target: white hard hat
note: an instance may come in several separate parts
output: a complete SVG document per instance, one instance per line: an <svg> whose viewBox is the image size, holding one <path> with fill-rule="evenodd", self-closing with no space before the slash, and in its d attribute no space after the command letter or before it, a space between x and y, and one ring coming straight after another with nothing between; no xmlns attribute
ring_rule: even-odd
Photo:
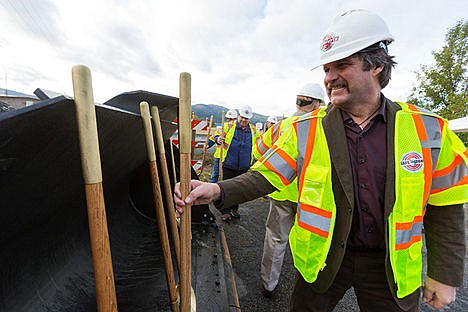
<svg viewBox="0 0 468 312"><path fill-rule="evenodd" d="M324 92L322 88L319 84L315 83L306 83L306 84L302 86L297 95L299 95L321 100L323 102L325 102L324 95L325 97Z"/></svg>
<svg viewBox="0 0 468 312"><path fill-rule="evenodd" d="M229 109L225 115L226 118L234 119L237 118L238 114L236 110L234 109L230 109L230 111Z"/></svg>
<svg viewBox="0 0 468 312"><path fill-rule="evenodd" d="M267 118L267 122L269 122L275 124L278 122L277 117L275 116L270 116Z"/></svg>
<svg viewBox="0 0 468 312"><path fill-rule="evenodd" d="M252 118L253 114L252 112L252 108L250 106L246 105L239 109L239 115L243 117L248 119Z"/></svg>
<svg viewBox="0 0 468 312"><path fill-rule="evenodd" d="M319 66L339 60L350 56L355 53L376 43L383 42L385 46L395 40L389 30L384 20L376 14L366 10L360 9L348 11L336 17L331 25L327 30L320 46L321 53L320 58L320 62L313 69Z"/></svg>

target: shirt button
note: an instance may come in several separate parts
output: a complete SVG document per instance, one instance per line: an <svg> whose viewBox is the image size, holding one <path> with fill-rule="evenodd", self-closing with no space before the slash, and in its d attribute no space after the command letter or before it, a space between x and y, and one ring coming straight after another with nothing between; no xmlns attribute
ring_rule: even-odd
<svg viewBox="0 0 468 312"><path fill-rule="evenodd" d="M368 208L367 207L363 207L362 209L361 207L361 211L366 212L368 211Z"/></svg>
<svg viewBox="0 0 468 312"><path fill-rule="evenodd" d="M360 160L359 158L359 163L362 164L363 164L367 161L365 159L361 158Z"/></svg>
<svg viewBox="0 0 468 312"><path fill-rule="evenodd" d="M348 211L351 215L352 212L352 208L349 208Z"/></svg>
<svg viewBox="0 0 468 312"><path fill-rule="evenodd" d="M344 248L344 242L342 240L340 244L341 248Z"/></svg>
<svg viewBox="0 0 468 312"><path fill-rule="evenodd" d="M368 228L368 233L373 233L373 229L372 228Z"/></svg>
<svg viewBox="0 0 468 312"><path fill-rule="evenodd" d="M360 186L362 187L360 188L367 189L367 184L366 183L362 183Z"/></svg>

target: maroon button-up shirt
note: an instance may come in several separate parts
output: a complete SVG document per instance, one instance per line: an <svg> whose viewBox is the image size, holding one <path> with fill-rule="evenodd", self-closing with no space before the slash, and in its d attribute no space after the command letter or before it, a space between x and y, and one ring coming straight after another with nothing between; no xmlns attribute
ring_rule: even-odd
<svg viewBox="0 0 468 312"><path fill-rule="evenodd" d="M379 249L385 250L383 213L384 209L384 197L386 169L386 127L385 102L382 96L382 104L379 110L364 129L360 128L347 113L342 112L350 158L352 167L355 204L351 231L348 240L347 245L352 248Z"/></svg>

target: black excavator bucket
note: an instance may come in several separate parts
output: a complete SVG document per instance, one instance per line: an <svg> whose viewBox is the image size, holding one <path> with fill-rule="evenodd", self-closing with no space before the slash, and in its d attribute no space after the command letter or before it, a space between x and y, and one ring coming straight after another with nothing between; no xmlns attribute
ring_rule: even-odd
<svg viewBox="0 0 468 312"><path fill-rule="evenodd" d="M61 96L21 109L0 114L0 226L1 230L0 281L0 311L97 311L84 186L81 167L79 143L74 100ZM169 138L178 127L171 122L177 116L178 98L143 91L136 91L118 95L105 103L96 105L96 109L105 202L118 306L119 311L171 311L157 227L143 127L139 112L139 101L145 101L159 108L165 142L169 143ZM219 232L207 205L192 208L192 286L195 290L198 311L228 311L228 297L224 275L224 265ZM176 171L178 172L178 149L174 148ZM172 166L171 155L166 148L168 165ZM173 256L174 269L177 274L176 260ZM192 178L198 178L192 169Z"/></svg>

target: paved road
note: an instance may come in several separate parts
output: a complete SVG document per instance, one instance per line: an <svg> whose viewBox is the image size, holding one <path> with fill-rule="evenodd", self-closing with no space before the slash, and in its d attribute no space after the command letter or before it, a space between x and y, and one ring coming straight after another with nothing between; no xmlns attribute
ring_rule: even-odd
<svg viewBox="0 0 468 312"><path fill-rule="evenodd" d="M289 300L295 276L290 250L286 254L280 281L273 298L264 298L261 293L262 286L259 274L265 228L264 226L268 211L268 199L262 198L240 205L241 220L236 220L229 224L223 223L234 270L241 309L245 312L253 312L288 311ZM468 279L464 278L464 288L459 289L457 300L446 311L468 312ZM334 310L335 312L354 311L359 311L353 290L350 290ZM435 311L426 305L422 304L421 311ZM468 271L468 258L465 264L465 277ZM219 217L219 212L212 209L213 213ZM464 221L468 225L468 218Z"/></svg>

